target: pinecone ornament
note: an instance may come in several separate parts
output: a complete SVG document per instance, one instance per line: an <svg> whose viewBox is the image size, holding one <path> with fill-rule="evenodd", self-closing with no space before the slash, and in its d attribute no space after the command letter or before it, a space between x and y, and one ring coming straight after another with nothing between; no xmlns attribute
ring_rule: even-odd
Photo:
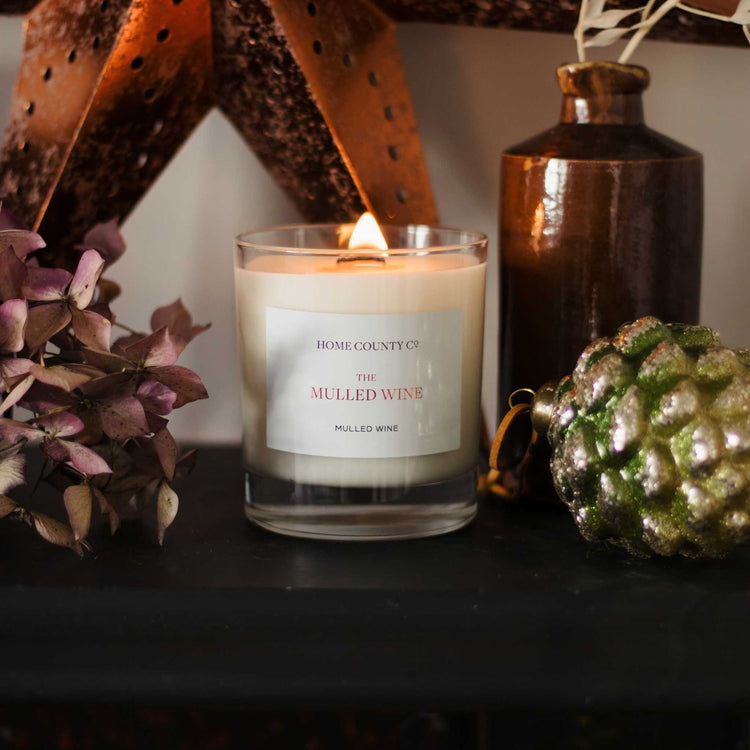
<svg viewBox="0 0 750 750"><path fill-rule="evenodd" d="M538 432L546 434L553 450L552 473L557 493L568 506L582 535L589 540L607 540L639 555L723 556L738 544L750 541L750 351L723 348L715 331L707 327L666 324L650 316L621 327L613 338L602 338L589 345L580 356L573 374L556 385L546 385L536 394L531 419Z"/></svg>

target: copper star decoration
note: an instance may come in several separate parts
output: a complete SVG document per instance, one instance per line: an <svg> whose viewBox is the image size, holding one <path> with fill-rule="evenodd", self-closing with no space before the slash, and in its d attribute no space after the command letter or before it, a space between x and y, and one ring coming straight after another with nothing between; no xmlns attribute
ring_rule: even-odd
<svg viewBox="0 0 750 750"><path fill-rule="evenodd" d="M436 213L392 21L366 0L267 1L149 0L43 0L27 14L24 54L3 147L0 192L7 195L7 205L54 246L72 246L95 222L127 215L212 106L221 108L304 215L313 220L346 220L369 208L383 221L436 223Z"/></svg>
<svg viewBox="0 0 750 750"><path fill-rule="evenodd" d="M0 2L0 12L27 12L24 54L1 157L0 196L28 225L40 231L52 247L72 247L95 222L126 217L207 112L218 105L305 216L311 220L350 220L367 207L386 223L436 222L436 212L396 39L393 19L566 30L574 26L579 3L568 0L537 0L533 3L501 0L378 0L378 7L367 0L5 0ZM734 43L730 25L691 16L675 27L664 25L659 33L672 38ZM701 0L701 6L730 13L738 0ZM55 262L72 264L74 257L57 257Z"/></svg>

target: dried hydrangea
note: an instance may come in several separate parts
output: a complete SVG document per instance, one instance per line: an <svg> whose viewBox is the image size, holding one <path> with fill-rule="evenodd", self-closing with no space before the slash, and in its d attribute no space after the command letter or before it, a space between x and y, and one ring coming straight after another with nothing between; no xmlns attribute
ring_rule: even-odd
<svg viewBox="0 0 750 750"><path fill-rule="evenodd" d="M114 220L91 229L77 248L81 254L75 271L40 266L33 254L46 245L39 235L26 229L0 205L0 491L0 516L24 521L48 541L84 553L94 506L108 516L112 534L118 529L121 515L139 511L156 500L159 543L177 514L178 499L171 482L189 472L195 462L194 450L180 456L166 419L172 410L208 396L201 379L192 371L175 363L186 345L209 326L196 326L180 300L154 311L151 333L137 333L117 322L108 305L120 292L116 284L101 278L102 271L121 256L125 247ZM25 450L38 447L44 457L43 479L61 491L69 525L21 506L7 494L25 482ZM13 407L21 407L32 415L25 420L13 419ZM112 326L127 329L128 335L111 342Z"/></svg>

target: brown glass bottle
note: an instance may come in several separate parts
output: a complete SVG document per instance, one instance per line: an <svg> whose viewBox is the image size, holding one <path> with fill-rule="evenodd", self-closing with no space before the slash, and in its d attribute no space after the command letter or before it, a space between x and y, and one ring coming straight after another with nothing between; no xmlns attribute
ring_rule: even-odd
<svg viewBox="0 0 750 750"><path fill-rule="evenodd" d="M501 267L500 414L506 410L508 395L520 387L536 388L571 371L581 350L593 339L610 334L622 323L650 313L668 321L698 323L702 240L702 155L644 126L641 94L649 82L648 72L641 67L592 62L563 65L556 70L563 97L560 124L502 153L500 241Z"/></svg>
<svg viewBox="0 0 750 750"><path fill-rule="evenodd" d="M500 230L501 312L499 414L506 412L509 394L519 387L534 388L570 372L583 348L593 339L612 334L621 323L650 313L668 321L698 323L701 268L703 194L702 155L645 126L641 96L650 79L645 68L602 62L564 64L556 70L563 97L560 124L503 152L502 158ZM541 443L522 477L515 476L517 490L537 494L550 494L547 447Z"/></svg>

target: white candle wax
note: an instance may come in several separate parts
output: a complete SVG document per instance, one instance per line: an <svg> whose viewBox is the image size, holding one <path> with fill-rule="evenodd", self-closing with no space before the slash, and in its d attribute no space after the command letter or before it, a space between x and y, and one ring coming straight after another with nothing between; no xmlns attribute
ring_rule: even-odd
<svg viewBox="0 0 750 750"><path fill-rule="evenodd" d="M480 422L479 397L481 378L485 265L472 255L455 253L391 256L385 261L335 263L338 257L289 253L257 256L235 271L243 387L244 459L247 470L298 483L348 487L392 487L417 485L454 477L473 469L477 462ZM269 425L269 409L292 385L285 381L277 393L278 373L299 383L296 393L303 400L296 428L305 447L304 451L272 449L275 425ZM435 424L423 413L414 426L406 419L391 419L392 425L379 425L378 415L402 407L408 415L412 399L424 399L424 405L437 404L443 395L448 402L455 396L455 406L445 406L447 418ZM320 333L331 320L350 331L363 324L368 331L370 320L385 321L385 330L427 331L421 350L408 352L406 347L419 345L419 337L350 335L333 337ZM267 360L275 350L275 341L267 341L267 328L285 324L287 318L300 329L299 342L285 350L269 375ZM328 409L357 409L368 418L311 424L306 411L309 405L325 415ZM305 378L303 359L296 359L297 354L330 361L330 376ZM358 450L357 445L377 438L362 433L376 429L398 430L398 434L379 436L379 457ZM389 381L389 370L407 359L418 376L403 383ZM331 429L348 433L332 435L329 439L346 440L347 457L327 454L326 441ZM376 363L363 374L360 367L348 368L349 358L365 357ZM445 354L449 355L450 382L435 371ZM397 453L389 452L388 441L399 446ZM295 444L295 436L282 435L282 440ZM430 434L443 428L455 435ZM269 382L274 383L270 401L267 387ZM285 311L301 311L307 315L300 317ZM404 398L404 404L394 405L393 399ZM416 436L410 444L410 428ZM314 326L299 325L314 320ZM455 415L455 429L449 425Z"/></svg>

